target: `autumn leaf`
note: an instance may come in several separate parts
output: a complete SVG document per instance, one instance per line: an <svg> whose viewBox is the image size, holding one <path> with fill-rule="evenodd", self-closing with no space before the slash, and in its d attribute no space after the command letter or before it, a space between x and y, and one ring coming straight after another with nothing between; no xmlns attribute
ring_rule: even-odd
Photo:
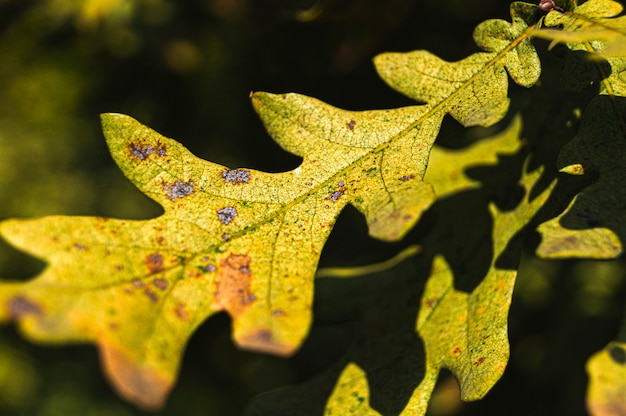
<svg viewBox="0 0 626 416"><path fill-rule="evenodd" d="M309 329L313 276L320 252L339 212L350 201L366 214L372 234L390 241L402 237L432 200L432 188L419 180L424 174L427 155L409 151L419 142L432 141L438 126L425 123L419 127L403 131L420 113L421 107L356 113L339 110L311 98L295 95L256 94L252 99L269 130L286 149L304 156L304 163L293 172L269 174L248 169L231 169L196 158L179 144L156 133L127 116L111 114L103 116L104 131L113 156L122 170L141 190L165 208L163 216L145 221L72 217L50 217L34 220L12 220L2 223L1 233L13 244L51 263L38 278L26 283L5 283L0 286L3 319L19 319L23 332L35 340L95 342L99 348L105 370L121 394L147 408L160 407L174 381L184 346L194 329L210 315L225 309L233 318L233 339L243 348L282 355L294 353Z"/></svg>

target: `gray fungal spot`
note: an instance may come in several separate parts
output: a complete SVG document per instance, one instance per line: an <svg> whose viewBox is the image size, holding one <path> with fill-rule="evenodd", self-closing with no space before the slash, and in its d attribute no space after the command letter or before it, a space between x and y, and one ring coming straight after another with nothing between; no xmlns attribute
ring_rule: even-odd
<svg viewBox="0 0 626 416"><path fill-rule="evenodd" d="M227 206L217 211L217 215L222 224L226 225L232 222L234 219L238 214L237 210L233 207L231 206Z"/></svg>
<svg viewBox="0 0 626 416"><path fill-rule="evenodd" d="M330 198L333 202L335 202L343 195L345 191L342 189L341 189L331 193Z"/></svg>
<svg viewBox="0 0 626 416"><path fill-rule="evenodd" d="M221 237L224 241L226 241L230 239L230 234L226 233L223 233Z"/></svg>
<svg viewBox="0 0 626 416"><path fill-rule="evenodd" d="M209 263L202 268L207 272L215 272L217 268L216 267L215 265Z"/></svg>
<svg viewBox="0 0 626 416"><path fill-rule="evenodd" d="M411 180L415 178L415 175L411 175L413 174L409 175L406 175L399 178L400 181L405 182Z"/></svg>
<svg viewBox="0 0 626 416"><path fill-rule="evenodd" d="M165 156L166 152L164 147L159 145L157 148L153 148L151 144L146 144L142 146L134 143L130 143L130 149L131 155L137 159L141 160L145 160L148 156L155 153L160 156Z"/></svg>
<svg viewBox="0 0 626 416"><path fill-rule="evenodd" d="M250 179L250 171L241 169L229 169L221 173L223 177L227 183L239 184L244 183L248 183Z"/></svg>
<svg viewBox="0 0 626 416"><path fill-rule="evenodd" d="M40 306L36 303L22 296L17 296L8 300L7 304L10 316L14 319L17 319L27 315L41 315L43 311Z"/></svg>
<svg viewBox="0 0 626 416"><path fill-rule="evenodd" d="M177 198L182 198L191 194L194 193L194 183L191 179L186 183L180 180L178 180L171 184L164 184L163 187L165 190L169 191L167 195L172 202L176 202Z"/></svg>

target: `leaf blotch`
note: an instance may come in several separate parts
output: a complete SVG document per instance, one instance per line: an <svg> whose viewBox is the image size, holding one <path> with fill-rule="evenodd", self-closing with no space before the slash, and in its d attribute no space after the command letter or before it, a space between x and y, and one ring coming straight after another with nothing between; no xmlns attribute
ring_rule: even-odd
<svg viewBox="0 0 626 416"><path fill-rule="evenodd" d="M239 344L242 348L248 349L257 352L261 352L281 356L287 356L293 353L294 349L288 345L283 344L275 340L272 332L268 329L258 329L248 334L244 337L238 340Z"/></svg>
<svg viewBox="0 0 626 416"><path fill-rule="evenodd" d="M250 180L250 171L241 169L228 169L222 173L222 177L225 179L226 183L231 183L235 184L248 183Z"/></svg>
<svg viewBox="0 0 626 416"><path fill-rule="evenodd" d="M145 258L144 263L148 268L151 274L157 273L164 270L164 258L160 253L156 252L150 254Z"/></svg>
<svg viewBox="0 0 626 416"><path fill-rule="evenodd" d="M486 357L480 357L472 364L477 367L481 365L486 359Z"/></svg>
<svg viewBox="0 0 626 416"><path fill-rule="evenodd" d="M188 182L183 182L182 180L178 180L173 183L169 183L165 182L163 185L164 190L168 191L167 195L172 202L176 202L176 200L184 197L194 193L194 186L195 184L193 180L189 180Z"/></svg>
<svg viewBox="0 0 626 416"><path fill-rule="evenodd" d="M348 129L352 131L354 128L356 124L356 121L352 120L350 122L346 123L346 124L348 128Z"/></svg>
<svg viewBox="0 0 626 416"><path fill-rule="evenodd" d="M169 285L168 281L166 279L160 278L154 278L153 281L154 286L163 291L167 289Z"/></svg>
<svg viewBox="0 0 626 416"><path fill-rule="evenodd" d="M189 321L189 315L186 309L186 305L184 303L180 303L175 307L174 311L178 319L182 321L187 322Z"/></svg>
<svg viewBox="0 0 626 416"><path fill-rule="evenodd" d="M17 319L25 316L32 315L37 316L42 315L43 312L41 307L36 303L22 296L17 296L8 300L7 305L9 311L9 315L14 319Z"/></svg>
<svg viewBox="0 0 626 416"><path fill-rule="evenodd" d="M159 299L157 294L155 292L148 288L147 287L144 291L145 295L154 303L158 302Z"/></svg>
<svg viewBox="0 0 626 416"><path fill-rule="evenodd" d="M240 314L252 303L256 300L256 296L250 292L250 284L252 279L251 260L248 255L231 254L220 262L219 272L216 287L215 302L232 315L236 316Z"/></svg>
<svg viewBox="0 0 626 416"><path fill-rule="evenodd" d="M228 206L221 209L217 210L217 215L219 219L222 224L227 225L231 223L238 214L237 210L233 207L232 206Z"/></svg>
<svg viewBox="0 0 626 416"><path fill-rule="evenodd" d="M339 188L333 192L329 193L331 194L324 199L326 200L331 200L335 202L344 195L345 191L345 185L344 181L340 181L338 184Z"/></svg>
<svg viewBox="0 0 626 416"><path fill-rule="evenodd" d="M161 157L166 156L166 151L165 146L159 143L156 148L153 148L151 144L143 144L131 143L129 146L129 150L132 157L139 160L145 160L148 156L152 154L156 154Z"/></svg>
<svg viewBox="0 0 626 416"><path fill-rule="evenodd" d="M399 178L400 181L405 182L406 182L415 178L415 175L411 174L412 175L405 175Z"/></svg>

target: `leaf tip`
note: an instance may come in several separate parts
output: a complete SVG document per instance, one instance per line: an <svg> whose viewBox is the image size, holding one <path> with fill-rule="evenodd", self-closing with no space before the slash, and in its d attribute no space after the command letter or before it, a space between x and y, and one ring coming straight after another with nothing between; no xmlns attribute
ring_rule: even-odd
<svg viewBox="0 0 626 416"><path fill-rule="evenodd" d="M123 352L109 345L100 345L100 353L102 361L102 365L105 373L121 396L145 410L157 410L163 407L166 400L173 385L172 381L151 368L141 367Z"/></svg>

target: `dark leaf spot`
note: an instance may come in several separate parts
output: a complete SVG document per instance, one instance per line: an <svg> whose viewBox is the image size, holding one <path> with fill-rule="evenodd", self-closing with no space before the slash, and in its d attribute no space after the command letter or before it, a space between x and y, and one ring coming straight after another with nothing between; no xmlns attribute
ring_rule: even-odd
<svg viewBox="0 0 626 416"><path fill-rule="evenodd" d="M169 285L167 280L162 278L155 278L154 280L153 278L153 283L155 286L156 287L161 290L165 290L168 288L168 284Z"/></svg>
<svg viewBox="0 0 626 416"><path fill-rule="evenodd" d="M144 292L153 303L155 303L157 302L159 298L158 298L157 294L148 288L147 287L144 291Z"/></svg>
<svg viewBox="0 0 626 416"><path fill-rule="evenodd" d="M146 144L142 145L134 143L131 143L129 147L130 152L133 157L140 160L145 160L148 156L152 154L156 154L159 156L165 156L166 152L164 146L160 144L154 149L151 144Z"/></svg>
<svg viewBox="0 0 626 416"><path fill-rule="evenodd" d="M150 254L145 258L144 262L148 268L151 274L153 274L164 270L163 262L164 260L163 256L160 253L157 252Z"/></svg>
<svg viewBox="0 0 626 416"><path fill-rule="evenodd" d="M290 355L293 351L293 349L287 345L282 344L275 340L272 332L268 329L258 329L248 334L240 339L239 342L242 347L248 349L258 352L264 352L276 355L283 356Z"/></svg>
<svg viewBox="0 0 626 416"><path fill-rule="evenodd" d="M626 363L626 352L623 347L617 346L612 346L610 350L609 349L609 354L613 360L619 364L623 364L622 365Z"/></svg>
<svg viewBox="0 0 626 416"><path fill-rule="evenodd" d="M223 177L227 183L239 184L244 183L248 183L250 179L250 171L241 169L229 169L221 173Z"/></svg>
<svg viewBox="0 0 626 416"><path fill-rule="evenodd" d="M163 188L168 191L167 195L172 202L176 202L177 198L182 198L191 194L194 193L194 183L191 179L186 183L178 179L175 183L164 183Z"/></svg>
<svg viewBox="0 0 626 416"><path fill-rule="evenodd" d="M406 175L399 178L400 181L405 182L411 180L415 178L415 175L411 174L412 175Z"/></svg>
<svg viewBox="0 0 626 416"><path fill-rule="evenodd" d="M143 287L143 282L141 280L137 279L133 279L131 282L131 283L135 288L139 288Z"/></svg>
<svg viewBox="0 0 626 416"><path fill-rule="evenodd" d="M7 305L10 315L13 319L17 319L29 315L42 315L42 309L39 305L23 296L17 296L8 300Z"/></svg>
<svg viewBox="0 0 626 416"><path fill-rule="evenodd" d="M228 206L218 210L217 213L219 220L225 225L231 223L238 214L237 210L233 207L232 206Z"/></svg>
<svg viewBox="0 0 626 416"><path fill-rule="evenodd" d="M353 130L356 124L357 123L353 120L349 121L351 122L346 123L347 127L351 130Z"/></svg>
<svg viewBox="0 0 626 416"><path fill-rule="evenodd" d="M226 241L230 239L230 234L227 233L223 233L221 237L222 239Z"/></svg>
<svg viewBox="0 0 626 416"><path fill-rule="evenodd" d="M74 246L77 249L81 251L83 251L87 250L87 247L84 245L79 243L75 243Z"/></svg>
<svg viewBox="0 0 626 416"><path fill-rule="evenodd" d="M478 366L482 364L485 361L486 357L481 357L477 359L473 364L474 366Z"/></svg>
<svg viewBox="0 0 626 416"><path fill-rule="evenodd" d="M329 200L329 199L335 202L345 193L344 189L340 189L330 194L330 196L325 198L325 200Z"/></svg>
<svg viewBox="0 0 626 416"><path fill-rule="evenodd" d="M186 309L186 305L183 303L179 303L175 308L175 313L177 317L181 320L186 322L189 321L189 317L188 313Z"/></svg>

